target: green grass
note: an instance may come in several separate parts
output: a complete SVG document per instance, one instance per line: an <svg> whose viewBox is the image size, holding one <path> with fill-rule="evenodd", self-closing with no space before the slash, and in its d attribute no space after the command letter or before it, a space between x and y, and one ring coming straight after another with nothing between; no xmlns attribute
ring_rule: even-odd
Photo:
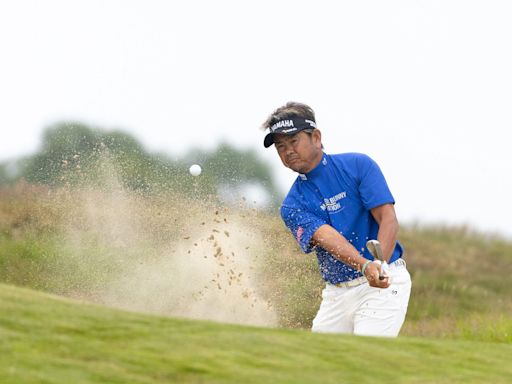
<svg viewBox="0 0 512 384"><path fill-rule="evenodd" d="M505 343L453 340L408 338L385 339L338 335L322 335L300 330L266 329L160 317L131 313L73 301L26 289L0 284L0 382L4 384L17 383L310 383L336 383L347 382L370 383L508 383L512 373L509 358L512 354L512 345Z"/></svg>

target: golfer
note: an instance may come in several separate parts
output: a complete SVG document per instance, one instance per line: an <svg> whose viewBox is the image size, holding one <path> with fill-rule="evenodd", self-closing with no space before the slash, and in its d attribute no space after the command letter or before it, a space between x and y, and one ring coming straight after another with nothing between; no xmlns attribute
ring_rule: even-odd
<svg viewBox="0 0 512 384"><path fill-rule="evenodd" d="M262 126L270 131L263 140L266 148L274 145L283 164L299 174L283 202L281 209L281 217L304 252L316 251L321 274L326 283L320 307L311 327L314 332L349 333L359 335L397 337L405 318L411 289L411 279L402 256L403 248L396 239L399 227L394 208L394 200L379 166L369 157L360 153L326 154L323 149L321 132L317 129L314 112L308 105L294 102L289 102L272 113ZM373 239L378 240L381 245L383 257L389 265L387 271L381 270L381 264L377 262L366 248L366 242Z"/></svg>

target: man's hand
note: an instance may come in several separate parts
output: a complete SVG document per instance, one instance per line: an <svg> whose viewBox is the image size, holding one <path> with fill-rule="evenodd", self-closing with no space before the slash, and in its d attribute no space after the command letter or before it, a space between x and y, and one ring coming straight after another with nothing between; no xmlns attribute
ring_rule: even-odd
<svg viewBox="0 0 512 384"><path fill-rule="evenodd" d="M364 275L368 281L370 286L378 288L388 288L390 284L390 280L388 275L384 273L384 279L380 281L379 276L383 275L382 274L381 269L381 263L379 262L373 261L369 263L364 271Z"/></svg>

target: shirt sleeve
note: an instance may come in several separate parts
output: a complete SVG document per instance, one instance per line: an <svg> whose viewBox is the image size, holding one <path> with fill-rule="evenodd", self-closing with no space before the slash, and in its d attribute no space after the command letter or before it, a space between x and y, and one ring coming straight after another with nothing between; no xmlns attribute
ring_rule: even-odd
<svg viewBox="0 0 512 384"><path fill-rule="evenodd" d="M312 213L300 208L287 205L283 205L281 208L281 216L285 224L290 230L301 248L305 253L309 253L315 248L311 243L312 237L319 227L327 223L327 222Z"/></svg>
<svg viewBox="0 0 512 384"><path fill-rule="evenodd" d="M369 210L381 205L390 203L394 205L395 201L393 197L382 172L376 162L366 155L360 155L357 159L357 166L359 178L359 192L365 209Z"/></svg>

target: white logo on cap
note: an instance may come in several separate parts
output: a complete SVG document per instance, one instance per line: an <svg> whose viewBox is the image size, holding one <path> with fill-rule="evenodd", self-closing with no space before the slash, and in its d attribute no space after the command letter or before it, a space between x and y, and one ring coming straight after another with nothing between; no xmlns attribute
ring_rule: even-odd
<svg viewBox="0 0 512 384"><path fill-rule="evenodd" d="M284 127L294 127L293 120L282 120L276 123L271 127L271 131L274 132L276 129Z"/></svg>
<svg viewBox="0 0 512 384"><path fill-rule="evenodd" d="M308 120L306 118L305 122L310 124L311 127L316 128L317 128L316 123L314 121Z"/></svg>
<svg viewBox="0 0 512 384"><path fill-rule="evenodd" d="M292 132L297 130L297 128L292 128L283 130L282 129L282 133L287 133Z"/></svg>

